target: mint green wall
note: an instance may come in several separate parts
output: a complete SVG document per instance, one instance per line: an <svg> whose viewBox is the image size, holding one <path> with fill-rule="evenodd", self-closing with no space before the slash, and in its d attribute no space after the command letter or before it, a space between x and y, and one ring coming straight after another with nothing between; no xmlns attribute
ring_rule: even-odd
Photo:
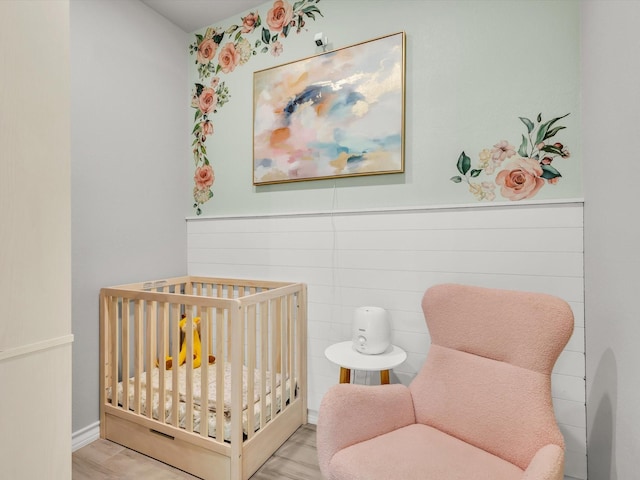
<svg viewBox="0 0 640 480"><path fill-rule="evenodd" d="M464 182L457 184L449 179L459 174L455 165L463 149L469 155L472 169L477 168L479 152L505 139L518 150L526 126L518 117L526 117L535 122L538 113L542 113L542 123L570 112L553 126L566 126L550 142L560 141L570 152L570 158L555 158L552 165L563 175L555 185L546 184L533 196L524 202L582 198L581 174L579 91L579 3L575 1L395 1L321 0L317 5L323 14L306 20L305 31L282 38L283 52L277 57L259 52L229 74L219 75L229 88L231 99L211 117L215 131L206 141L207 155L215 171L214 196L200 207L202 215L269 213L478 203ZM320 52L312 40L319 31L329 38L329 48L339 48L399 31L406 31L406 81L405 174L400 174L301 182L257 187L252 184L252 85L254 71L307 57ZM190 88L198 79L193 55L189 57ZM247 12L214 26L224 29L240 22ZM264 25L272 1L258 7ZM495 188L495 203L511 202ZM188 176L194 177L194 162L188 154ZM192 203L184 206L187 216L196 215ZM188 108L189 122L193 126L194 108ZM246 36L253 43L260 35L256 32ZM485 180L484 173L472 181ZM494 180L499 168L487 179Z"/></svg>

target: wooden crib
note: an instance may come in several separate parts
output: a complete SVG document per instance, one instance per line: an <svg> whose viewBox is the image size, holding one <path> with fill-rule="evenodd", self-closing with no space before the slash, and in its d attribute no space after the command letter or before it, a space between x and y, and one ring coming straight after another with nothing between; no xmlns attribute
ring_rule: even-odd
<svg viewBox="0 0 640 480"><path fill-rule="evenodd" d="M247 480L299 426L307 422L306 333L306 285L297 283L210 278L189 276L101 289L100 297L100 397L101 437L111 440L205 479Z"/></svg>

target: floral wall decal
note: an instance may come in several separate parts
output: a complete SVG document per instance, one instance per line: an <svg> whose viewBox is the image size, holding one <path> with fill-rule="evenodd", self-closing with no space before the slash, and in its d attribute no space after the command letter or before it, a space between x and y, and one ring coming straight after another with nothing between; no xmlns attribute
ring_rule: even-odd
<svg viewBox="0 0 640 480"><path fill-rule="evenodd" d="M255 55L269 53L276 58L285 50L282 41L293 33L300 33L308 19L315 20L317 15L323 16L317 5L321 0L299 0L292 4L285 0L275 0L271 8L267 11L265 23L258 11L252 12L241 18L241 24L231 25L225 29L214 27L207 28L204 34L195 34L195 40L189 47L189 53L195 57L198 79L192 89L191 107L195 110L192 133L192 150L195 167L193 196L194 200L193 207L198 215L202 214L201 206L213 197L212 187L215 181L214 169L208 156L206 145L207 138L214 134L214 125L211 117L221 109L231 98L228 86L221 77L244 65Z"/></svg>
<svg viewBox="0 0 640 480"><path fill-rule="evenodd" d="M455 183L466 183L470 191L478 201L493 201L496 197L496 187L503 198L513 201L529 199L535 196L545 184L557 184L562 176L559 170L551 164L558 158L566 159L570 157L570 152L561 142L550 140L567 127L556 125L558 121L568 116L568 113L543 123L541 113L537 116L535 122L525 117L519 117L527 131L523 136L518 150L506 140L502 140L489 149L483 149L479 154L478 166L472 169L470 157L463 151L458 158L457 167L459 174L449 179ZM496 177L491 176L498 170Z"/></svg>

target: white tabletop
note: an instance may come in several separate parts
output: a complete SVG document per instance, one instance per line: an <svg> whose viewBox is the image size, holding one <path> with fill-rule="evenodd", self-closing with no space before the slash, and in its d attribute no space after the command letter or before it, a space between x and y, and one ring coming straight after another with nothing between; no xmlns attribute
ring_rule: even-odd
<svg viewBox="0 0 640 480"><path fill-rule="evenodd" d="M392 369L405 361L407 356L406 352L399 347L392 345L384 352L380 354L362 354L354 349L352 340L331 345L325 351L325 356L332 362L344 368L368 371L379 371Z"/></svg>

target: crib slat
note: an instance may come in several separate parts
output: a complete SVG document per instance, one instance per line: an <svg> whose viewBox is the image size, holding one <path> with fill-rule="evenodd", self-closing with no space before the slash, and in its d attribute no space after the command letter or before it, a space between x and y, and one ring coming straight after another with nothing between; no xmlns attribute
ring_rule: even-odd
<svg viewBox="0 0 640 480"><path fill-rule="evenodd" d="M302 285L301 290L297 293L296 314L296 333L297 337L296 346L296 362L298 366L298 373L295 386L300 388L300 393L301 409L303 413L302 423L307 423L307 408L308 404L307 395L308 390L307 383L307 319L306 315L307 309L307 295L306 286Z"/></svg>
<svg viewBox="0 0 640 480"><path fill-rule="evenodd" d="M281 362L279 367L281 376L279 389L280 391L280 409L281 413L285 409L286 387L286 381L288 377L288 320L287 322L288 314L288 305L286 297L282 297L278 301L281 306L280 316L279 316L278 321L281 326Z"/></svg>
<svg viewBox="0 0 640 480"><path fill-rule="evenodd" d="M224 318L224 313L221 308L216 308L216 354L217 356L216 365L216 431L215 436L218 441L223 442L224 438L224 367L227 362L224 350L225 335L224 330L225 325ZM220 294L220 286L218 286L218 291Z"/></svg>
<svg viewBox="0 0 640 480"><path fill-rule="evenodd" d="M171 332L172 380L172 408L171 415L172 423L177 429L179 426L179 371L178 364L180 345L180 304L171 304L171 323L172 321Z"/></svg>
<svg viewBox="0 0 640 480"><path fill-rule="evenodd" d="M159 378L158 393L159 397L158 410L158 420L164 424L166 420L166 391L165 378L166 366L165 359L167 352L167 322L168 312L166 303L163 302L158 305L158 316L160 333L158 354L156 362L158 366Z"/></svg>
<svg viewBox="0 0 640 480"><path fill-rule="evenodd" d="M119 300L116 296L111 298L109 325L110 324L110 358L111 386L112 396L112 405L117 406L118 402L117 396L118 390L118 345L119 341L118 334L118 306Z"/></svg>
<svg viewBox="0 0 640 480"><path fill-rule="evenodd" d="M241 459L243 432L243 394L243 360L244 356L243 352L244 348L244 312L238 303L238 306L230 310L229 315L232 328L232 337L234 348L231 360L231 472L231 478L241 478L241 470L237 471L241 462L236 462L232 459Z"/></svg>
<svg viewBox="0 0 640 480"><path fill-rule="evenodd" d="M275 399L276 391L276 376L279 363L279 357L280 353L278 349L278 345L280 341L280 337L278 333L277 308L278 301L269 301L269 321L271 333L270 358L271 356L270 375L271 417L272 421L276 414L276 403Z"/></svg>
<svg viewBox="0 0 640 480"><path fill-rule="evenodd" d="M295 387L294 383L296 378L295 371L294 354L295 350L294 323L294 308L295 294L287 295L288 307L288 313L287 318L289 347L288 352L288 373L289 393L288 397L291 403L295 397Z"/></svg>
<svg viewBox="0 0 640 480"><path fill-rule="evenodd" d="M256 305L249 305L247 308L247 365L248 373L246 381L247 383L247 425L248 439L252 438L255 432L255 403L254 398L255 394L254 389L256 361Z"/></svg>
<svg viewBox="0 0 640 480"><path fill-rule="evenodd" d="M130 366L129 355L130 343L129 334L130 312L130 302L128 298L123 298L122 305L122 358L122 387L123 391L122 396L122 406L124 410L129 411L129 384Z"/></svg>
<svg viewBox="0 0 640 480"><path fill-rule="evenodd" d="M154 301L146 304L146 331L147 335L146 342L146 363L145 367L146 373L146 390L145 413L148 418L153 418L153 382L152 378L153 368L155 364L155 357L154 348L156 340L156 312L157 302Z"/></svg>
<svg viewBox="0 0 640 480"><path fill-rule="evenodd" d="M134 359L134 413L141 414L141 399L142 395L141 388L142 364L143 352L143 339L142 322L143 308L142 301L136 298L134 305L134 340L135 344Z"/></svg>
<svg viewBox="0 0 640 480"><path fill-rule="evenodd" d="M282 316L282 305L281 298L279 297L271 301L275 304L274 319L274 327L273 334L275 335L276 341L274 348L276 349L274 351L276 356L275 362L276 368L276 373L281 373L282 353L282 324L281 320Z"/></svg>
<svg viewBox="0 0 640 480"><path fill-rule="evenodd" d="M186 347L186 360L185 364L186 368L186 410L185 427L188 432L193 432L193 351L193 336L194 326L193 309L189 308L187 312L187 317L185 337Z"/></svg>
<svg viewBox="0 0 640 480"><path fill-rule="evenodd" d="M261 357L260 364L260 389L261 387L260 398L261 409L260 416L260 429L264 428L266 421L266 391L267 383L268 357L268 302L260 302L260 329L261 333L260 346Z"/></svg>
<svg viewBox="0 0 640 480"><path fill-rule="evenodd" d="M209 321L211 308L207 307L202 310L200 323L201 333L201 373L200 412L200 435L205 438L208 437L209 390L208 373L209 366L208 361L209 350L208 346L209 328Z"/></svg>
<svg viewBox="0 0 640 480"><path fill-rule="evenodd" d="M232 329L231 318L229 314L229 310L225 308L225 320L227 336L226 355L227 361L231 362L233 349L232 333ZM228 298L234 298L234 287L230 285L227 285L224 290Z"/></svg>

